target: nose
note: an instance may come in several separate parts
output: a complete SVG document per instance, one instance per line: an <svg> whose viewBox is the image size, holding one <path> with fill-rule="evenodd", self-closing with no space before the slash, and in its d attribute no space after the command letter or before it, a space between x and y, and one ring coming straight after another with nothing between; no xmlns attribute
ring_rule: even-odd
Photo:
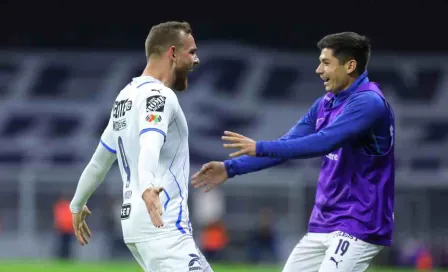
<svg viewBox="0 0 448 272"><path fill-rule="evenodd" d="M193 63L195 66L200 64L200 60L197 56L194 60L194 63Z"/></svg>
<svg viewBox="0 0 448 272"><path fill-rule="evenodd" d="M323 71L321 67L322 67L321 63L316 69L315 73L316 71L316 74L320 75L323 74Z"/></svg>

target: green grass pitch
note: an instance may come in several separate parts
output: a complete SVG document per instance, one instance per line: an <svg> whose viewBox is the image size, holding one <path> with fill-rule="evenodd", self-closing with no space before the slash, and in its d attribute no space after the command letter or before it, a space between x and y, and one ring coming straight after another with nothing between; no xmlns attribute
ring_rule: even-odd
<svg viewBox="0 0 448 272"><path fill-rule="evenodd" d="M72 262L68 263L64 262L48 261L14 261L2 260L0 263L0 271L17 272L25 272L23 271L32 272L143 272L135 262L106 262L102 263L80 262ZM281 266L256 266L227 264L214 264L212 265L214 272L281 272L282 268ZM416 271L414 270L398 269L388 268L390 269L380 268L370 268L368 272L388 272L397 271L395 272ZM448 272L448 270L433 270L435 271L444 272L442 271Z"/></svg>

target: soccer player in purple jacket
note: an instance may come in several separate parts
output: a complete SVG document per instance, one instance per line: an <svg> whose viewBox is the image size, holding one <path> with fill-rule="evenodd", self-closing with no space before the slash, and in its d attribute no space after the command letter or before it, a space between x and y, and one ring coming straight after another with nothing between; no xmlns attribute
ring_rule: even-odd
<svg viewBox="0 0 448 272"><path fill-rule="evenodd" d="M284 272L333 271L365 271L371 261L384 247L391 244L393 228L394 194L394 113L381 91L379 85L369 80L367 70L370 53L370 44L367 38L351 31L324 36L317 44L321 51L316 72L323 81L326 94L316 100L308 112L288 133L276 140L270 141L257 141L233 132L226 132L222 139L231 143L223 144L227 148L238 148L236 152L229 155L233 158L222 162L208 162L193 177L192 184L197 188L206 187L206 192L234 176L257 171L277 165L290 159L299 159L323 157L318 181L314 207L309 221L308 232L300 241L290 255L283 270Z"/></svg>

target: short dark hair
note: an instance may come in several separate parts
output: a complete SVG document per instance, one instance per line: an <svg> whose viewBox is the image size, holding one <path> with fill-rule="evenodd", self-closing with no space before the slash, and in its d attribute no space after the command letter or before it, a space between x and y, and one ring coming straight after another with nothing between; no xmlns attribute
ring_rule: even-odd
<svg viewBox="0 0 448 272"><path fill-rule="evenodd" d="M181 32L184 32L186 34L192 34L192 30L190 24L186 22L169 21L153 26L150 31L145 42L145 47L146 57L148 58L153 55L159 56L171 46L173 45L178 46L183 46Z"/></svg>
<svg viewBox="0 0 448 272"><path fill-rule="evenodd" d="M356 72L359 74L363 73L367 68L368 63L370 58L371 47L369 39L365 36L362 36L354 32L342 32L328 35L324 37L317 43L317 47L321 50L325 48L331 49L333 50L333 54L341 63L345 63L352 59L356 60L357 64Z"/></svg>

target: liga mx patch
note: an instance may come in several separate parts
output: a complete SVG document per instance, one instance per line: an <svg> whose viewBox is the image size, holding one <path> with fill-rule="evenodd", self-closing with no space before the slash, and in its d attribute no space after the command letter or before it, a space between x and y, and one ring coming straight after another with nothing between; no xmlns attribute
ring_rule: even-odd
<svg viewBox="0 0 448 272"><path fill-rule="evenodd" d="M162 121L162 117L158 114L150 114L148 115L147 115L145 119L146 119L146 121L150 123L157 124L161 122Z"/></svg>
<svg viewBox="0 0 448 272"><path fill-rule="evenodd" d="M146 100L146 112L163 112L164 110L165 103L166 99L166 97L161 95L157 95L149 97Z"/></svg>

